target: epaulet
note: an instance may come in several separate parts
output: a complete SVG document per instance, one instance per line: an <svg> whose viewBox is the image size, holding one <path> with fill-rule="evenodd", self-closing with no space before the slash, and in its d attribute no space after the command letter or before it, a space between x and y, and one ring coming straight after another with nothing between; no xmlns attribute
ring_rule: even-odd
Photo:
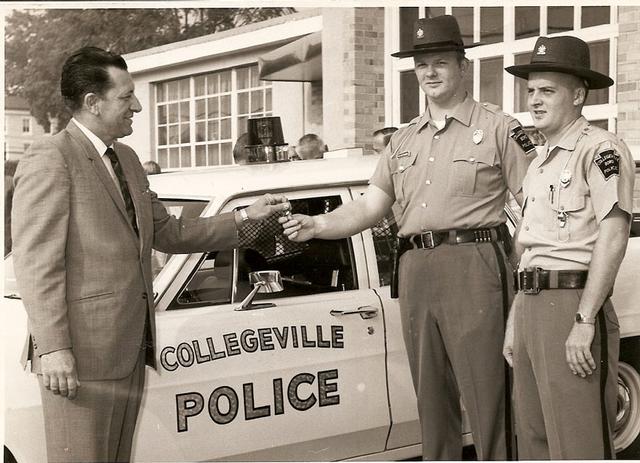
<svg viewBox="0 0 640 463"><path fill-rule="evenodd" d="M407 126L418 124L417 123L420 119L422 116L423 115L419 115L410 120L409 123L408 122Z"/></svg>
<svg viewBox="0 0 640 463"><path fill-rule="evenodd" d="M480 105L483 109L484 109L492 113L493 114L499 114L503 112L502 111L502 110L499 106L492 103L486 102L480 103ZM508 116L505 112L504 115Z"/></svg>
<svg viewBox="0 0 640 463"><path fill-rule="evenodd" d="M593 143L594 145L598 145L605 142L610 142L615 145L618 143L618 139L616 135L606 130L596 126L589 124L582 129L582 135L589 138L589 143Z"/></svg>

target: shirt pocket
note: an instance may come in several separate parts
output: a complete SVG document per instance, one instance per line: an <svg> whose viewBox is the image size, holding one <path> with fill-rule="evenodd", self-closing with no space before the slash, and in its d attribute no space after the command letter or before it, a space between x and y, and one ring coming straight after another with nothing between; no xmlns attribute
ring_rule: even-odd
<svg viewBox="0 0 640 463"><path fill-rule="evenodd" d="M558 200L551 203L551 211L550 218L547 229L556 233L558 241L565 242L569 241L579 230L580 227L578 214L584 209L586 202L585 195L578 192L567 192L560 193Z"/></svg>
<svg viewBox="0 0 640 463"><path fill-rule="evenodd" d="M410 195L411 179L417 175L415 165L417 156L417 152L403 151L395 155L392 161L391 172L396 200L400 205L404 206L406 198Z"/></svg>
<svg viewBox="0 0 640 463"><path fill-rule="evenodd" d="M485 176L495 169L495 149L480 149L476 148L465 152L460 152L453 155L453 167L450 179L451 191L452 195L457 196L483 196L490 193L487 187L489 178L485 179Z"/></svg>

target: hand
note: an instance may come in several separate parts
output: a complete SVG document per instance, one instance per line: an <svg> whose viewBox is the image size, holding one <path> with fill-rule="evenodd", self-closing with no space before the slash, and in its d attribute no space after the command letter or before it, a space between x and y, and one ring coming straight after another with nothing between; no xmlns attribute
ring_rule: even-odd
<svg viewBox="0 0 640 463"><path fill-rule="evenodd" d="M297 242L305 242L315 237L316 230L315 229L315 222L313 217L300 214L293 214L295 215L282 217L277 220L283 225L284 230L283 231L284 235L288 237L289 240Z"/></svg>
<svg viewBox="0 0 640 463"><path fill-rule="evenodd" d="M505 336L503 346L503 356L507 362L510 367L513 367L513 355L514 335L514 331L513 312L514 308L512 307L507 323L505 331Z"/></svg>
<svg viewBox="0 0 640 463"><path fill-rule="evenodd" d="M46 389L51 390L54 394L58 394L71 399L75 398L80 385L76 368L76 361L71 349L63 349L40 356L43 380L43 384Z"/></svg>
<svg viewBox="0 0 640 463"><path fill-rule="evenodd" d="M273 195L267 193L257 200L251 205L246 208L247 216L252 220L261 220L269 217L274 214L284 212L290 210L290 204L285 196L281 195Z"/></svg>
<svg viewBox="0 0 640 463"><path fill-rule="evenodd" d="M584 378L588 375L591 375L596 368L596 364L591 353L591 346L595 332L595 327L593 324L579 323L574 323L569 335L565 343L566 351L566 360L573 374L578 375Z"/></svg>

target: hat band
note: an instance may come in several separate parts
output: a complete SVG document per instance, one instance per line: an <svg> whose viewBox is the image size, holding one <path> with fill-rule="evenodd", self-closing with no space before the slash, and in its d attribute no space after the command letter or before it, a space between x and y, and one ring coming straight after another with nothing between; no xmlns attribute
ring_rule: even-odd
<svg viewBox="0 0 640 463"><path fill-rule="evenodd" d="M459 42L449 41L443 41L439 42L434 42L419 44L414 45L414 49L438 48L440 48L446 46L454 46L462 48L464 48L464 44Z"/></svg>

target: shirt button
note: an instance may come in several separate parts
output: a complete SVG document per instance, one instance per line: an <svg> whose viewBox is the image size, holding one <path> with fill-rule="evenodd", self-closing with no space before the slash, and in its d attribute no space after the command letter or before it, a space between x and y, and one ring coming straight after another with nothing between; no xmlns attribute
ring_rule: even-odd
<svg viewBox="0 0 640 463"><path fill-rule="evenodd" d="M535 202L535 197L532 197L531 201L534 202Z"/></svg>
<svg viewBox="0 0 640 463"><path fill-rule="evenodd" d="M538 170L538 174L539 172L540 174L543 173L543 168L539 168Z"/></svg>
<svg viewBox="0 0 640 463"><path fill-rule="evenodd" d="M474 157L470 157L469 160L471 162L475 162L475 158Z"/></svg>
<svg viewBox="0 0 640 463"><path fill-rule="evenodd" d="M529 231L529 226L525 226L525 230L528 231Z"/></svg>
<svg viewBox="0 0 640 463"><path fill-rule="evenodd" d="M431 162L435 161L434 160L434 157L430 157L427 159Z"/></svg>
<svg viewBox="0 0 640 463"><path fill-rule="evenodd" d="M431 180L426 180L425 183L426 185L430 185L431 184Z"/></svg>
<svg viewBox="0 0 640 463"><path fill-rule="evenodd" d="M526 250L530 252L532 249L533 248L530 247L526 248Z"/></svg>
<svg viewBox="0 0 640 463"><path fill-rule="evenodd" d="M405 168L404 166L400 166L399 169L400 172L402 172L406 169Z"/></svg>
<svg viewBox="0 0 640 463"><path fill-rule="evenodd" d="M426 203L422 203L421 205L424 209L425 207L426 209L427 205Z"/></svg>
<svg viewBox="0 0 640 463"><path fill-rule="evenodd" d="M438 140L440 137L439 135L434 135L434 139Z"/></svg>

